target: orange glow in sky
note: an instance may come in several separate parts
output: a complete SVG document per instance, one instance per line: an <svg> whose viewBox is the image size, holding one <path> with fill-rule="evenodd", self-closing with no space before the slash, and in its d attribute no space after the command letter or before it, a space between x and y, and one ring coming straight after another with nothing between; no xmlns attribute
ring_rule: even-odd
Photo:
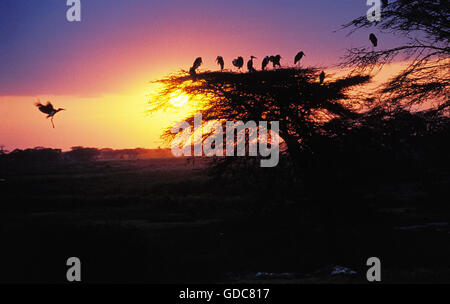
<svg viewBox="0 0 450 304"><path fill-rule="evenodd" d="M160 136L164 130L190 113L194 106L187 96L174 96L171 101L173 109L149 115L148 101L158 88L152 81L189 68L196 57L203 57L203 65L199 70L217 70L216 58L219 54L225 58L226 68L230 69L232 59L242 55L246 60L252 55L258 57L254 65L259 69L265 55L281 54L283 66L293 66L293 58L299 50L305 51L304 66L327 67L337 63L347 47L367 45L367 32L346 37L347 32L334 32L342 24L366 12L365 0L358 5L331 0L317 1L234 1L225 2L201 0L189 1L174 0L160 1L112 1L100 0L83 2L83 20L78 24L65 22L65 5L51 1L24 2L9 0L2 0L3 8L0 15L0 45L0 142L7 150L30 148L38 146L68 149L73 146L124 148L155 148L163 145ZM55 116L56 129L34 105L38 98L43 102L51 101L55 107L68 109ZM380 41L387 43L381 35Z"/></svg>
<svg viewBox="0 0 450 304"><path fill-rule="evenodd" d="M194 103L188 96L175 94L170 100L172 107L166 110L155 113L148 113L148 102L153 94L157 89L156 85L148 83L137 87L131 88L123 93L102 94L101 96L83 97L67 95L9 96L0 96L0 112L2 118L0 132L1 144L5 145L6 149L35 147L39 146L48 147L57 147L66 150L73 146L104 147L116 148L135 147L154 148L165 145L160 138L162 132L176 122L181 120L193 111ZM43 102L49 100L56 106L68 109L56 115L54 120L56 128L52 129L50 121L35 108L34 104L38 98ZM370 89L400 70L405 65L401 64L394 64L386 68L374 78L374 82L365 88Z"/></svg>
<svg viewBox="0 0 450 304"><path fill-rule="evenodd" d="M53 96L36 96L43 101L51 100L56 107L62 107L68 109L56 115L54 120L56 128L52 129L50 120L45 119L46 115L39 112L34 106L35 98L30 96L18 97L0 97L0 109L3 118L1 123L0 136L3 143L14 143L14 148L25 148L41 146L46 147L58 147L65 150L78 145L101 148L106 147L116 148L133 147L145 147L152 148L165 145L159 140L162 131L189 114L191 110L191 106L182 103L187 101L183 96L173 99L175 105L170 109L153 114L148 114L148 95L144 88L133 93L121 94L110 94L99 97ZM13 144L5 145L7 149L11 149ZM20 113L20 115L8 115L8 113Z"/></svg>

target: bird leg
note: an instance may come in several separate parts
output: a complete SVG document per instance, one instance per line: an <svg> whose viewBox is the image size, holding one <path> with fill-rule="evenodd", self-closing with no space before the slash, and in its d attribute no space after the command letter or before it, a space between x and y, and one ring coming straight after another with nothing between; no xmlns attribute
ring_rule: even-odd
<svg viewBox="0 0 450 304"><path fill-rule="evenodd" d="M55 128L54 121L53 123L53 118L52 116L51 120L53 128Z"/></svg>

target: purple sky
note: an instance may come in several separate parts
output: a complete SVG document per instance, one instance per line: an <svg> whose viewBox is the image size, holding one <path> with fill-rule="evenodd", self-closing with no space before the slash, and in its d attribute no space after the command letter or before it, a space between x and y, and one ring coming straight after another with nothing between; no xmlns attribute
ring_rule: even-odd
<svg viewBox="0 0 450 304"><path fill-rule="evenodd" d="M333 33L339 26L355 17L365 14L368 8L365 0L322 0L318 1L294 0L269 1L255 0L200 1L170 0L82 0L82 23L70 23L65 20L66 0L1 0L0 8L0 95L92 95L123 90L127 83L123 80L157 76L189 66L195 57L203 56L206 64L211 66L217 53L230 60L237 55L262 57L267 54L280 53L286 60L283 64L291 64L292 58L298 50L304 50L307 55L306 64L331 65L338 62L346 47L368 45L368 31L363 31L351 37L346 37L346 31Z"/></svg>

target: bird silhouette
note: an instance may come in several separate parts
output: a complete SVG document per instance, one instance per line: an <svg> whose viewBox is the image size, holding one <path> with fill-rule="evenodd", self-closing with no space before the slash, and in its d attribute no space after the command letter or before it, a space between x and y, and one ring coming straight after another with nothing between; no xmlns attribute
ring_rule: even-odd
<svg viewBox="0 0 450 304"><path fill-rule="evenodd" d="M196 70L201 66L203 62L202 63L202 59L203 58L199 57L194 61L194 63L192 67L195 71Z"/></svg>
<svg viewBox="0 0 450 304"><path fill-rule="evenodd" d="M301 59L305 56L306 56L304 52L302 51L300 52L295 56L294 63L295 65L300 62Z"/></svg>
<svg viewBox="0 0 450 304"><path fill-rule="evenodd" d="M196 81L197 77L197 73L194 67L191 67L189 71L189 73L193 80Z"/></svg>
<svg viewBox="0 0 450 304"><path fill-rule="evenodd" d="M222 72L224 69L224 60L222 56L218 56L216 60L217 64L219 64Z"/></svg>
<svg viewBox="0 0 450 304"><path fill-rule="evenodd" d="M369 37L370 40L374 47L377 47L378 43L378 40L376 36L372 33L371 33Z"/></svg>
<svg viewBox="0 0 450 304"><path fill-rule="evenodd" d="M281 68L281 66L280 61L282 57L279 55L275 55L277 56L270 56L269 59L272 63L273 65L274 70L277 66Z"/></svg>
<svg viewBox="0 0 450 304"><path fill-rule="evenodd" d="M268 56L267 56L263 59L262 64L262 70L265 70L270 61L270 57Z"/></svg>
<svg viewBox="0 0 450 304"><path fill-rule="evenodd" d="M257 72L256 71L256 70L253 66L253 59L257 59L255 58L257 57L251 56L251 59L248 61L247 66L249 73Z"/></svg>
<svg viewBox="0 0 450 304"><path fill-rule="evenodd" d="M196 70L201 66L203 62L201 57L198 57L194 62L192 67L190 68L189 73L190 75L193 79L195 81L197 77L197 72Z"/></svg>
<svg viewBox="0 0 450 304"><path fill-rule="evenodd" d="M51 118L51 120L53 128L55 128L55 126L53 120L54 117L58 112L66 110L62 108L55 109L53 105L48 101L46 105L40 104L42 103L38 100L39 101L35 104L36 106L42 113L47 114L47 119L50 118Z"/></svg>
<svg viewBox="0 0 450 304"><path fill-rule="evenodd" d="M325 77L325 73L326 72L322 71L319 77L320 79L320 84L322 85L324 83Z"/></svg>
<svg viewBox="0 0 450 304"><path fill-rule="evenodd" d="M239 57L235 59L232 62L232 64L240 70L243 66L244 65L244 61L243 57Z"/></svg>

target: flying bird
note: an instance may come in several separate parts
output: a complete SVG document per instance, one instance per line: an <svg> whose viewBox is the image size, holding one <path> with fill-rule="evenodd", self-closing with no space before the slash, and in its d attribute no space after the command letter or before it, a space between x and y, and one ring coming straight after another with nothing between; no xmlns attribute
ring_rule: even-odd
<svg viewBox="0 0 450 304"><path fill-rule="evenodd" d="M50 118L51 118L51 120L53 128L55 128L54 122L53 121L54 117L58 112L66 110L62 108L55 109L51 103L52 102L47 102L47 104L45 105L41 104L39 100L38 101L35 105L42 113L47 114L47 119Z"/></svg>
<svg viewBox="0 0 450 304"><path fill-rule="evenodd" d="M294 63L295 65L300 62L301 59L305 56L306 56L304 52L302 51L300 52L295 56Z"/></svg>
<svg viewBox="0 0 450 304"><path fill-rule="evenodd" d="M232 62L232 64L240 70L243 66L244 65L244 61L243 57L239 57L235 59Z"/></svg>
<svg viewBox="0 0 450 304"><path fill-rule="evenodd" d="M247 66L249 73L257 72L256 71L256 70L253 66L253 59L257 59L255 58L257 57L251 56L251 59L248 61Z"/></svg>
<svg viewBox="0 0 450 304"><path fill-rule="evenodd" d="M374 47L377 47L378 43L378 40L376 36L372 33L371 33L369 37L370 40Z"/></svg>
<svg viewBox="0 0 450 304"><path fill-rule="evenodd" d="M320 84L323 84L325 79L325 73L326 72L322 71L319 77L320 79Z"/></svg>
<svg viewBox="0 0 450 304"><path fill-rule="evenodd" d="M222 56L218 56L216 60L217 64L219 64L222 72L224 69L224 60Z"/></svg>
<svg viewBox="0 0 450 304"><path fill-rule="evenodd" d="M281 68L281 66L280 61L282 57L279 55L275 55L277 56L270 56L269 59L272 63L273 65L274 70L277 66Z"/></svg>
<svg viewBox="0 0 450 304"><path fill-rule="evenodd" d="M263 59L262 64L262 70L264 71L269 63L270 62L270 58L271 57L267 56Z"/></svg>

